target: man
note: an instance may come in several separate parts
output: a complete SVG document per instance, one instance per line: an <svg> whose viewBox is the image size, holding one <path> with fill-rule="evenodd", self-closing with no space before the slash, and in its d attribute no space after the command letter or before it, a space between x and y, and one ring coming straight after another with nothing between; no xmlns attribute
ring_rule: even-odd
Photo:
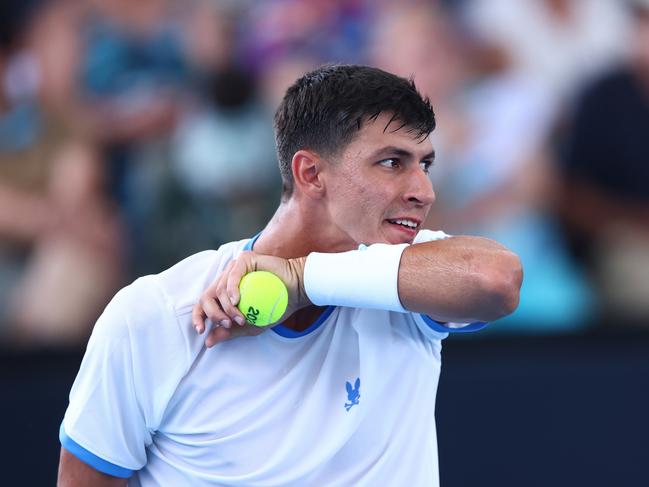
<svg viewBox="0 0 649 487"><path fill-rule="evenodd" d="M180 485L296 486L349 485L438 485L437 456L434 410L442 340L451 330L471 330L512 311L517 305L522 271L517 257L497 243L482 238L452 237L419 228L435 198L427 172L435 154L428 136L435 124L431 105L418 94L413 83L377 69L359 66L328 66L304 75L288 90L275 118L278 154L283 181L283 198L275 216L260 235L192 256L159 275L141 278L117 294L95 326L61 429L60 485L125 485ZM282 323L265 332L246 324L236 307L240 277L255 269L274 271L288 286L290 303ZM206 316L214 324L203 344Z"/></svg>

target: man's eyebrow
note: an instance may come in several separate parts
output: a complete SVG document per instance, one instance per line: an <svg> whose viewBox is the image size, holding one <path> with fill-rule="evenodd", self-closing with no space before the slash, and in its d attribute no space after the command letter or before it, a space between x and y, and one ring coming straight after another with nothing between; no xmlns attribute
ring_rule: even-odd
<svg viewBox="0 0 649 487"><path fill-rule="evenodd" d="M410 151L397 147L392 146L388 146L380 149L373 153L371 157L374 158L387 155L393 155L406 158L410 158L414 157ZM434 160L435 156L435 152L434 150L429 153L423 156L420 160Z"/></svg>

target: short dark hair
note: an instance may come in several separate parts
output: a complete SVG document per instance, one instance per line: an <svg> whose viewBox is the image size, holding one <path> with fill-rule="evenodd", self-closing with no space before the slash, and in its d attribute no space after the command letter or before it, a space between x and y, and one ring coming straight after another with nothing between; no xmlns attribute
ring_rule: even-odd
<svg viewBox="0 0 649 487"><path fill-rule="evenodd" d="M418 92L412 79L406 79L373 67L354 65L327 65L305 74L289 87L276 113L274 122L277 151L283 187L281 196L285 199L292 195L294 184L291 165L294 154L300 149L310 149L325 157L338 155L352 140L367 120L374 120L382 113L391 114L390 124L398 121L397 131L406 126L414 138L424 139L435 129L435 116L429 100Z"/></svg>

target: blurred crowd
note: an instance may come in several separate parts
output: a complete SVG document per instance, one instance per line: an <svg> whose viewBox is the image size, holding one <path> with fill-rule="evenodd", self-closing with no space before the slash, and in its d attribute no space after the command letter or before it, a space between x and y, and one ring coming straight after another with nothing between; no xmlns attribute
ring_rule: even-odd
<svg viewBox="0 0 649 487"><path fill-rule="evenodd" d="M259 232L278 204L280 187L272 131L272 115L286 87L300 74L322 63L365 63L414 79L433 104L439 125L432 136L437 155L431 174L438 198L426 226L451 233L484 235L501 241L521 255L526 274L519 311L492 329L514 333L576 332L593 326L626 327L649 323L649 0L19 0L2 0L0 15L0 341L13 347L83 345L99 313L118 289L138 276L160 271L192 253Z"/></svg>

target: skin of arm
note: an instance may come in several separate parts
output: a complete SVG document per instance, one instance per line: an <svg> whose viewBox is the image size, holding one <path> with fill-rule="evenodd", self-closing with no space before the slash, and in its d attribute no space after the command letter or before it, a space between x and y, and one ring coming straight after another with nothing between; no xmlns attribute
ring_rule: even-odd
<svg viewBox="0 0 649 487"><path fill-rule="evenodd" d="M412 245L404 250L399 269L398 288L399 296L403 306L411 311L425 314L439 321L450 322L491 321L512 313L518 305L520 288L523 275L520 259L515 254L496 242L486 238L476 237L454 237L446 239Z"/></svg>
<svg viewBox="0 0 649 487"><path fill-rule="evenodd" d="M411 311L425 314L441 322L457 322L490 321L504 316L514 311L518 305L520 287L522 283L523 271L518 256L496 242L482 237L454 237L446 239L411 245L405 249L400 262L398 277L398 290L400 299L404 307ZM245 319L236 306L239 300L238 285L244 274L257 270L265 270L275 273L284 281L289 291L289 305L283 319L289 317L296 311L311 304L304 290L303 274L306 257L287 259L248 252L244 252L227 266L222 274L209 286L193 309L192 322L198 334L206 330L205 319L209 318L217 326L213 327L205 340L208 347L237 336L260 334L263 329L245 324ZM233 321L241 326L232 326Z"/></svg>
<svg viewBox="0 0 649 487"><path fill-rule="evenodd" d="M83 487L87 486L100 487L125 487L128 479L111 476L98 471L80 460L74 455L62 447L61 450L58 475L57 483L57 487Z"/></svg>

